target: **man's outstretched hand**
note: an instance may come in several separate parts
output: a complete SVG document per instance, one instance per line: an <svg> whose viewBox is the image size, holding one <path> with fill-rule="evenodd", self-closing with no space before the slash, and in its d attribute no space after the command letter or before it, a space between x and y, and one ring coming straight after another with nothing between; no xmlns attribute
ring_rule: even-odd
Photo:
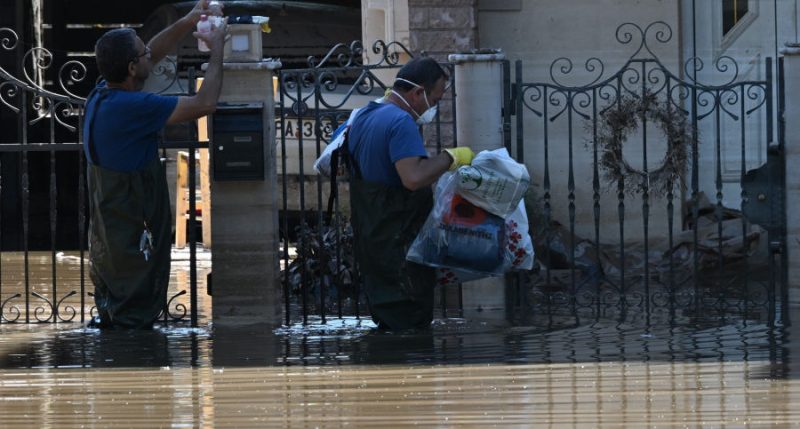
<svg viewBox="0 0 800 429"><path fill-rule="evenodd" d="M194 8L187 14L187 18L191 20L195 24L200 21L200 16L204 14L208 16L223 16L222 5L223 4L219 3L219 7L209 8L210 0L199 0L196 4Z"/></svg>
<svg viewBox="0 0 800 429"><path fill-rule="evenodd" d="M212 24L211 32L205 33L194 32L193 36L198 39L203 40L208 46L211 51L222 50L226 41L228 29L227 21L227 17L222 20L222 24L218 26Z"/></svg>

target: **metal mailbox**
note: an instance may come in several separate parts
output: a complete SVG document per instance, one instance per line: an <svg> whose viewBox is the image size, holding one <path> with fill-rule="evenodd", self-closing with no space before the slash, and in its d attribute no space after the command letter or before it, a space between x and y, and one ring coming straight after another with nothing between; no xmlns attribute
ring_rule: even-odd
<svg viewBox="0 0 800 429"><path fill-rule="evenodd" d="M249 103L247 104L219 104L211 122L211 146L212 172L214 181L234 181L263 180L265 176L264 160L263 103Z"/></svg>

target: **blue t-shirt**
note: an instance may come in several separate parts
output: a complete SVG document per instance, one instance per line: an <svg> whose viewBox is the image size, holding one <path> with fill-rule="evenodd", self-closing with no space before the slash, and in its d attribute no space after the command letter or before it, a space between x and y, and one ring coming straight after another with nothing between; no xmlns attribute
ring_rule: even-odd
<svg viewBox="0 0 800 429"><path fill-rule="evenodd" d="M178 98L162 96L145 92L136 92L117 89L106 89L106 83L102 82L93 96L87 99L84 126L84 140L88 143L90 134L89 128L93 118L92 144L96 153L96 164L104 168L117 171L135 171L143 169L158 156L158 132L163 129L177 104ZM84 147L87 158L91 160L87 143ZM103 90L107 94L96 109Z"/></svg>
<svg viewBox="0 0 800 429"><path fill-rule="evenodd" d="M392 103L381 103L371 102L362 109L353 121L350 129L348 149L357 161L363 180L395 186L403 186L395 166L395 162L402 159L412 157L428 157L419 128L410 114Z"/></svg>

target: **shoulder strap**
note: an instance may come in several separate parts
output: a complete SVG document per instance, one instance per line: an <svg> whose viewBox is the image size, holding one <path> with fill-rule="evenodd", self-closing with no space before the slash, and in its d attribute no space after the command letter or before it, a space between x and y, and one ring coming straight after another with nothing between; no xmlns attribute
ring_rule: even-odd
<svg viewBox="0 0 800 429"><path fill-rule="evenodd" d="M331 190L329 194L326 221L329 225L332 217L335 201L338 197L338 186L337 179L340 163L343 163L348 172L350 179L354 178L361 179L361 173L358 164L349 149L349 135L352 125L363 110L359 110L353 117L348 119L349 123L343 131L343 140L341 146L332 152L331 157L330 179L331 185Z"/></svg>
<svg viewBox="0 0 800 429"><path fill-rule="evenodd" d="M346 167L351 178L361 179L362 175L358 163L353 154L357 152L358 146L362 142L358 140L357 145L352 152L349 149L349 134L357 116L363 111L359 111L357 115L353 119L350 126L347 127L344 132L344 140L342 146L337 150L339 153L338 155L343 159Z"/></svg>
<svg viewBox="0 0 800 429"><path fill-rule="evenodd" d="M340 160L348 170L349 174L353 175L353 170L354 162L351 157L348 149L349 141L349 136L350 126L347 126L343 132L343 138L342 145L331 153L330 182L331 187L328 200L328 204L326 218L328 225L332 217L335 201L338 197L338 187L337 178L340 164ZM359 167L355 165L356 171Z"/></svg>

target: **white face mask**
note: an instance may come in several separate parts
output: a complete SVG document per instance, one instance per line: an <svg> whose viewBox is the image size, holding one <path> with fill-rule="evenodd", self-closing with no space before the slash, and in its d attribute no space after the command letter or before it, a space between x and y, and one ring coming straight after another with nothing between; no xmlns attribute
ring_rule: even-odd
<svg viewBox="0 0 800 429"><path fill-rule="evenodd" d="M438 106L431 107L428 101L427 93L423 87L417 84L402 78L396 78L396 80L402 81L411 85L417 88L422 88L424 93L424 97L426 102L427 110L422 113L421 115L417 113L407 100L400 94L393 90L391 91L400 98L411 110L417 117L416 122L418 125L422 125L431 123L435 118L437 114L437 110Z"/></svg>

